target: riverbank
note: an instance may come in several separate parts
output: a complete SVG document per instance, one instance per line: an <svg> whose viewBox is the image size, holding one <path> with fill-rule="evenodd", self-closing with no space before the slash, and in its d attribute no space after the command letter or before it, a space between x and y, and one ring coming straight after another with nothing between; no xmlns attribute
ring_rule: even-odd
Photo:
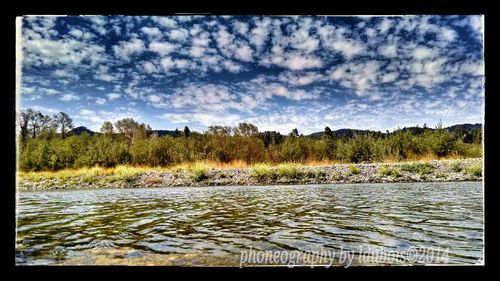
<svg viewBox="0 0 500 281"><path fill-rule="evenodd" d="M354 164L344 164L313 166L304 166L299 164L289 163L273 166L265 164L259 164L246 168L211 168L202 164L187 168L167 169L158 168L120 167L112 169L92 168L84 170L69 170L54 172L18 172L18 190L25 191L38 190L121 188L184 186L253 185L296 184L373 183L395 182L476 181L482 180L482 157L472 159L442 160L435 160L410 162Z"/></svg>

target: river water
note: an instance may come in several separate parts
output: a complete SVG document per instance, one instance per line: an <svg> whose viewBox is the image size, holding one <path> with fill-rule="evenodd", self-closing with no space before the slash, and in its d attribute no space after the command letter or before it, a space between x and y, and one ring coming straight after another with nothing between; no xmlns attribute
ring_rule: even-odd
<svg viewBox="0 0 500 281"><path fill-rule="evenodd" d="M123 189L28 192L18 192L17 210L16 265L44 264L122 264L129 265L240 266L244 256L248 257L261 251L312 253L325 257L325 253L339 253L352 253L355 258L366 252L370 257L376 253L411 253L415 256L428 257L432 259L409 259L402 254L395 260L380 260L376 264L435 263L458 264L481 264L483 255L483 182L448 182L444 183L411 183L266 186L187 187L144 189ZM351 265L373 265L367 259L353 258ZM337 264L347 264L347 259L339 260ZM443 259L433 259L434 254ZM314 264L323 264L317 259Z"/></svg>

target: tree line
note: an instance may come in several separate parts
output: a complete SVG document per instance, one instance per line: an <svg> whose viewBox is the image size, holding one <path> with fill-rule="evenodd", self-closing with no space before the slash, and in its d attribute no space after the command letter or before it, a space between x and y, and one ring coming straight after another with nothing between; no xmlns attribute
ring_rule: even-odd
<svg viewBox="0 0 500 281"><path fill-rule="evenodd" d="M129 118L119 120L114 123L107 121L102 124L99 132L91 136L85 132L79 135L72 134L73 123L68 114L61 112L51 117L36 111L29 109L20 113L20 139L19 168L23 171L35 171L98 166L111 167L124 164L132 165L167 166L185 162L209 160L221 162L244 161L250 164L263 162L272 163L321 161L368 162L392 160L397 161L422 157L445 157L449 156L466 157L482 157L481 129L467 131L458 129L450 133L438 124L435 129L407 130L398 129L391 133L371 132L360 133L339 137L327 126L321 137L308 137L301 135L295 127L287 136L275 131L259 132L257 126L249 123L241 123L234 127L226 126L210 126L206 132L200 133L192 131L186 126L182 131L176 130L172 136L160 136L148 125Z"/></svg>

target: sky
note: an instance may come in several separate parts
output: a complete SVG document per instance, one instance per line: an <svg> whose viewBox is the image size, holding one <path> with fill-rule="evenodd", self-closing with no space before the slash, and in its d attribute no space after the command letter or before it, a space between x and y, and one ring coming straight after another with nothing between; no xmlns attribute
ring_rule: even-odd
<svg viewBox="0 0 500 281"><path fill-rule="evenodd" d="M386 16L382 17L332 16L143 16L24 16L19 33L21 54L18 58L20 82L19 109L33 108L49 115L62 111L71 115L75 126L84 126L97 132L104 121L114 121L128 117L150 125L154 129L182 129L186 126L195 131L205 131L211 125L235 126L240 122L253 122L261 131L272 130L287 134L294 128L305 134L321 131L327 126L334 130L342 128L368 129L384 131L415 125L433 127L440 121L445 126L461 123L483 123L484 93L483 23L482 16Z"/></svg>

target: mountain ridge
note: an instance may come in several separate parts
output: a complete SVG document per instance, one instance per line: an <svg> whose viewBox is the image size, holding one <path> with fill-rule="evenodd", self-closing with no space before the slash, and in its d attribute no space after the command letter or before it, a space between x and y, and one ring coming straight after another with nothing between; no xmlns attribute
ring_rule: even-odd
<svg viewBox="0 0 500 281"><path fill-rule="evenodd" d="M387 134L386 132L377 131L371 130L366 130L346 128L342 128L337 130L332 130L332 133L339 137L351 137L355 134L364 133L378 133ZM482 128L482 123L462 123L443 128L450 132L452 132L462 127L465 131L470 131L478 128ZM89 129L84 126L78 126L70 131L76 135L80 135L84 132L86 132L90 135L97 133ZM175 130L152 130L153 133L157 133L159 137L160 136L168 136L166 135L175 136ZM405 127L400 130L404 131L412 131L417 133L422 132L424 127ZM307 137L320 138L325 133L322 131L320 131L305 135ZM433 128L426 128L430 130L436 130ZM393 130L390 134L397 130Z"/></svg>

